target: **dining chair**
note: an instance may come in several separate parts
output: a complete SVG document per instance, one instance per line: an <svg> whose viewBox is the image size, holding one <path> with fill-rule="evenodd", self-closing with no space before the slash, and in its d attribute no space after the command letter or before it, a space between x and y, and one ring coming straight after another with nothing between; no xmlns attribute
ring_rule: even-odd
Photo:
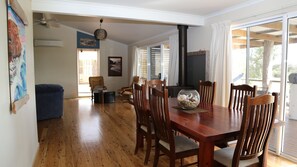
<svg viewBox="0 0 297 167"><path fill-rule="evenodd" d="M163 80L153 79L155 80L147 80L146 79L145 84L148 90L149 87L155 87L159 89L164 89L166 86L166 80L165 79Z"/></svg>
<svg viewBox="0 0 297 167"><path fill-rule="evenodd" d="M204 81L199 80L199 85L198 90L200 97L200 103L210 104L212 105L214 101L216 86L216 82L206 81L202 82Z"/></svg>
<svg viewBox="0 0 297 167"><path fill-rule="evenodd" d="M134 82L133 87L133 101L136 114L136 139L135 154L137 154L138 150L138 148L143 147L143 137L145 137L146 143L146 153L144 162L145 166L148 162L152 145L152 139L156 138L155 137L155 134L153 125L151 120L150 117L149 111L147 110L148 106L148 102L146 98L146 89L144 85L140 85Z"/></svg>
<svg viewBox="0 0 297 167"><path fill-rule="evenodd" d="M161 90L156 88L149 87L150 94L149 98L150 108L151 114L154 125L156 137L155 140L155 148L154 167L157 167L159 158L160 152L161 151L170 158L170 167L175 166L175 159L181 159L181 163L183 163L183 158L196 155L198 161L198 144L193 141L187 137L183 136L175 136L171 125L168 108L168 89Z"/></svg>
<svg viewBox="0 0 297 167"><path fill-rule="evenodd" d="M269 137L271 133L273 126L277 109L278 97L278 93L274 93L271 95L267 94L255 97L253 97L246 95L244 102L244 109L240 133L236 147L229 147L225 148L215 151L214 156L215 163L218 165L237 167L240 166L249 166L253 165L262 166L267 166L268 146Z"/></svg>
<svg viewBox="0 0 297 167"><path fill-rule="evenodd" d="M154 80L145 80L145 85L147 93L146 98L149 99L149 87L153 87L158 89L163 90L166 88L166 82L165 78L164 80L152 79Z"/></svg>
<svg viewBox="0 0 297 167"><path fill-rule="evenodd" d="M249 95L252 97L256 97L257 87L255 86L252 87L246 84L239 85L235 85L232 83L231 82L230 92L229 103L228 108L231 109L239 111L243 111L244 105L244 99L245 95ZM226 140L224 141L220 141L215 143L216 146L222 148L228 147L230 144L230 142L234 143L235 141L235 144L237 139L236 137L232 137L230 138L226 138Z"/></svg>
<svg viewBox="0 0 297 167"><path fill-rule="evenodd" d="M231 109L242 111L244 107L244 99L245 95L250 95L251 97L255 97L256 95L257 90L257 86L254 85L253 87L246 84L239 85L235 85L232 83L231 82L230 92L229 103L228 108Z"/></svg>

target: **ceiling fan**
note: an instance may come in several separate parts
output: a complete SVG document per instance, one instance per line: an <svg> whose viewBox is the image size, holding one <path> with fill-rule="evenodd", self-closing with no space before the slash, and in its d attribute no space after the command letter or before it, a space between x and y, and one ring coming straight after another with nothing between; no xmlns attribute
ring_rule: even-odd
<svg viewBox="0 0 297 167"><path fill-rule="evenodd" d="M34 21L34 24L39 24L45 26L49 28L53 27L56 28L60 27L60 25L54 17L53 19L51 14L47 14L43 13L42 15L41 13L41 18Z"/></svg>

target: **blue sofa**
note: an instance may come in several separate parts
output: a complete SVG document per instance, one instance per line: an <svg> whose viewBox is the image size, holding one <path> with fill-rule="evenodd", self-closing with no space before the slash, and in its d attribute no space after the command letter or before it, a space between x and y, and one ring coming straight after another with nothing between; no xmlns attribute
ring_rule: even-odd
<svg viewBox="0 0 297 167"><path fill-rule="evenodd" d="M61 85L53 84L37 84L39 85L35 85L36 101L37 120L42 120L54 118L59 118L63 116L63 100L64 90L62 86Z"/></svg>

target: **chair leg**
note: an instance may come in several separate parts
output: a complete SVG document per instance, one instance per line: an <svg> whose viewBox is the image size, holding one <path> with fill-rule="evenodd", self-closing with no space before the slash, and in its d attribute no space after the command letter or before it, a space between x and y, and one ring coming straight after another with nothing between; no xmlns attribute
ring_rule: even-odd
<svg viewBox="0 0 297 167"><path fill-rule="evenodd" d="M152 145L151 147L151 142L152 140L150 135L147 135L146 137L146 141L147 145L145 159L144 164L147 165L148 163L149 158L151 149Z"/></svg>
<svg viewBox="0 0 297 167"><path fill-rule="evenodd" d="M175 167L175 158L174 157L170 157L170 167Z"/></svg>
<svg viewBox="0 0 297 167"><path fill-rule="evenodd" d="M159 148L159 143L158 145L159 141L160 140L155 139L155 150L154 165L152 166L157 167L159 158L160 151Z"/></svg>
<svg viewBox="0 0 297 167"><path fill-rule="evenodd" d="M139 133L137 129L136 134L136 141L135 150L134 154L137 154L138 150L138 149L140 146L140 138L141 138Z"/></svg>

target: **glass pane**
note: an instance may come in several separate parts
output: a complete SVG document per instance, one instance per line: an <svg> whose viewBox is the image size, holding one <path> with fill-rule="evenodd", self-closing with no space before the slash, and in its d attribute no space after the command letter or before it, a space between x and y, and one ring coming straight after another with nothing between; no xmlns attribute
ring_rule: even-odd
<svg viewBox="0 0 297 167"><path fill-rule="evenodd" d="M232 33L232 76L232 81L235 85L242 84L246 83L245 79L246 77L246 36L246 29L241 29L237 30L233 30Z"/></svg>
<svg viewBox="0 0 297 167"><path fill-rule="evenodd" d="M147 78L147 50L146 48L144 49L140 49L140 51L138 59L138 73L137 75L141 77L139 78Z"/></svg>
<svg viewBox="0 0 297 167"><path fill-rule="evenodd" d="M163 54L162 58L163 56L162 60L163 59L162 63L163 71L162 79L165 79L167 83L165 84L168 85L168 76L169 70L168 72L169 68L169 57L170 57L169 55L170 49L168 44L164 44L166 45L163 45Z"/></svg>
<svg viewBox="0 0 297 167"><path fill-rule="evenodd" d="M161 79L161 47L160 45L158 46L150 47L150 77L151 81L153 79Z"/></svg>
<svg viewBox="0 0 297 167"><path fill-rule="evenodd" d="M257 85L259 94L269 93L274 92L280 92L280 80L281 70L282 32L282 21L277 21L279 22L275 22L254 26L250 28L250 46L249 69L249 85Z"/></svg>
<svg viewBox="0 0 297 167"><path fill-rule="evenodd" d="M284 138L282 151L286 154L287 154L296 158L297 158L297 146L295 141L297 136L296 132L297 124L297 69L297 55L296 57L297 49L297 34L296 36L297 30L296 26L297 24L297 18L291 18L293 19L289 19L289 27L288 38L287 65L287 78L286 85L285 106L285 110L284 114L286 123L284 127Z"/></svg>
<svg viewBox="0 0 297 167"><path fill-rule="evenodd" d="M281 66L282 46L282 21L273 22L250 27L249 31L250 39L250 45L249 68L249 74L248 85L256 85L258 89L258 95L275 92L280 93ZM273 128L269 144L271 149L275 151L277 142L278 130L277 128Z"/></svg>

